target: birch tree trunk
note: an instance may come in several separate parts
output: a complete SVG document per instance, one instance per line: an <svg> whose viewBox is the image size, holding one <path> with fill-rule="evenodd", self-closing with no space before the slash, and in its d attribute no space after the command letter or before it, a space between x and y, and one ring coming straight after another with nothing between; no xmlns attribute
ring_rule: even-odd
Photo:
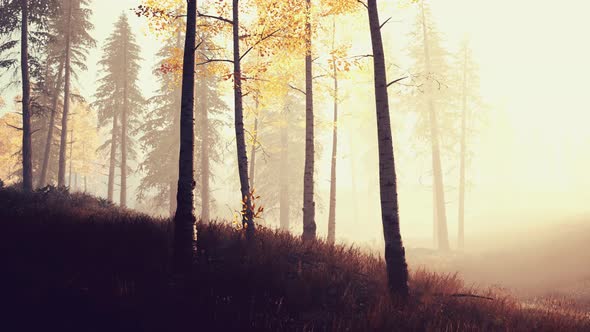
<svg viewBox="0 0 590 332"><path fill-rule="evenodd" d="M302 237L303 241L314 240L316 237L315 209L314 194L314 160L315 156L314 137L314 119L313 96L313 81L312 58L312 45L311 10L311 0L306 0L307 8L306 37L305 75L306 85L305 91L306 93L306 121L305 154L304 177L303 217L303 232Z"/></svg>
<svg viewBox="0 0 590 332"><path fill-rule="evenodd" d="M32 191L33 187L32 182L32 145L31 138L32 134L31 127L30 98L29 62L28 53L28 7L27 0L21 0L21 12L22 16L21 23L21 64L22 86L22 113L23 125L22 148L22 168L23 174L22 178L24 191Z"/></svg>
<svg viewBox="0 0 590 332"><path fill-rule="evenodd" d="M252 208L251 193L248 176L248 161L245 137L245 133L243 119L243 100L242 89L240 49L239 20L239 0L233 0L233 49L234 71L234 93L235 115L235 126L237 150L238 167L241 189L241 199L243 203L243 216L242 220L243 226L247 228L247 232L251 234L255 231L255 226L253 218L254 214Z"/></svg>
<svg viewBox="0 0 590 332"><path fill-rule="evenodd" d="M381 206L381 211L385 244L385 257L389 288L392 296L404 299L408 297L408 272L400 230L399 212L394 154L390 119L385 60L377 4L377 0L368 0L367 6L368 10L374 62L374 72L379 154L379 170Z"/></svg>
<svg viewBox="0 0 590 332"><path fill-rule="evenodd" d="M179 170L177 197L177 207L174 219L174 225L173 268L175 273L179 275L186 275L191 271L195 248L196 236L194 206L194 190L195 186L194 175L194 107L195 77L195 61L197 0L187 0L187 19L183 63L181 109L180 135Z"/></svg>
<svg viewBox="0 0 590 332"><path fill-rule="evenodd" d="M40 188L47 185L47 176L53 142L53 134L55 126L55 120L57 111L57 107L58 99L60 93L60 89L62 84L64 65L63 61L61 61L59 67L53 94L52 99L50 118L49 122L47 135L46 139L43 159L41 172L38 184L37 186Z"/></svg>
<svg viewBox="0 0 590 332"><path fill-rule="evenodd" d="M71 58L71 31L72 9L73 5L71 0L68 3L66 35L65 52L65 62L64 67L65 73L64 82L65 80L64 89L64 104L62 112L61 133L58 171L58 187L65 187L66 160L68 125L69 108L70 104Z"/></svg>

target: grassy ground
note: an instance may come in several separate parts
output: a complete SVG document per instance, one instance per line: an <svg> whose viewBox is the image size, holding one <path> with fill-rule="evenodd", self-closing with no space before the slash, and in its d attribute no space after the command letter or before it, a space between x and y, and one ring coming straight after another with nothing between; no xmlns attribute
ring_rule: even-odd
<svg viewBox="0 0 590 332"><path fill-rule="evenodd" d="M411 273L411 301L405 308L392 305L387 298L383 261L350 247L330 246L322 242L306 244L288 234L260 229L253 240L248 241L243 233L223 224L198 225L198 255L190 281L182 292L172 285L168 277L171 227L169 222L115 207L106 201L83 195L54 190L25 194L11 188L0 189L0 302L4 318L0 321L0 331L46 330L50 331L398 331L590 331L590 319L569 306L523 305L500 290L467 289L457 275L438 275L421 270ZM477 298L460 294L479 294L493 299Z"/></svg>

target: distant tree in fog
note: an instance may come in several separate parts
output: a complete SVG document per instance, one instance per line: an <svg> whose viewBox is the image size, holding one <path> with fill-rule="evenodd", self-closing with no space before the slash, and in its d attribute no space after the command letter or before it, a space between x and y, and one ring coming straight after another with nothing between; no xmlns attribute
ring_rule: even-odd
<svg viewBox="0 0 590 332"><path fill-rule="evenodd" d="M133 136L134 132L138 127L143 106L145 102L138 85L139 77L138 78L140 56L139 55L140 49L131 30L126 15L122 14L115 24L113 33L108 38L103 48L104 52L99 64L103 69L104 74L99 80L99 86L95 95L93 106L98 112L99 127L111 126L111 137L98 150L105 151L110 148L109 165L108 198L113 201L113 196L115 181L115 170L117 163L117 150L120 149L120 159L118 159L120 171L120 203L124 208L127 203L127 176L129 169L128 160L134 158L136 154Z"/></svg>
<svg viewBox="0 0 590 332"><path fill-rule="evenodd" d="M295 92L290 92L285 95L282 101L280 99L274 100L268 105L268 109L261 109L257 134L257 143L260 156L257 163L255 189L257 194L261 196L262 203L265 208L265 220L278 217L280 230L289 231L292 225L291 219L301 217L302 210L298 208L302 204L303 192L303 180L305 117L299 110L303 108L303 99Z"/></svg>
<svg viewBox="0 0 590 332"><path fill-rule="evenodd" d="M414 62L412 69L414 76L416 88L412 90L412 94L403 100L406 107L418 115L415 130L420 141L424 141L430 150L432 167L433 209L433 231L435 244L441 250L449 250L445 195L443 159L443 154L452 150L456 143L458 137L452 132L455 128L456 115L453 111L454 85L449 81L450 77L449 54L443 46L441 37L434 24L429 6L423 1L419 2L415 30L411 36L413 41L410 47L410 55Z"/></svg>
<svg viewBox="0 0 590 332"><path fill-rule="evenodd" d="M140 170L143 174L137 194L139 200L149 200L154 208L167 209L172 216L176 210L176 197L178 174L177 159L179 152L180 138L179 134L180 118L181 92L178 72L173 68L183 61L177 57L182 53L182 31L176 31L176 38L167 38L166 43L158 54L162 58L154 72L161 84L156 96L149 99L149 103L155 108L145 116L140 129L142 136L140 142L146 156L140 165ZM214 177L211 168L212 162L220 162L221 140L220 127L225 124L219 118L220 113L227 113L227 105L221 100L217 87L218 79L202 67L198 67L197 72L195 103L197 115L195 141L195 175L199 180L196 185L196 190L201 193L196 200L202 221L210 220L210 206L212 201L210 184ZM202 45L201 52L206 52L206 47Z"/></svg>
<svg viewBox="0 0 590 332"><path fill-rule="evenodd" d="M69 116L70 105L73 99L82 100L82 97L72 92L71 76L76 78L79 71L83 71L87 68L85 63L88 51L95 46L95 40L91 37L90 32L93 28L90 18L92 11L88 8L90 1L84 0L59 0L56 16L50 18L49 33L50 43L46 49L46 55L45 62L48 99L52 101L47 104L49 116L47 120L44 145L42 154L40 174L38 178L38 186L41 187L47 184L48 171L51 167L52 146L55 142L53 137L57 108L63 83L63 103L59 145L57 181L59 186L65 186L66 159Z"/></svg>
<svg viewBox="0 0 590 332"><path fill-rule="evenodd" d="M477 115L481 114L482 105L481 98L479 94L479 81L478 68L473 58L473 54L468 41L466 40L462 42L460 50L455 56L454 64L455 68L454 72L456 76L455 81L461 84L460 92L457 96L458 106L461 112L460 119L460 132L459 171L459 191L458 214L458 248L463 250L464 246L465 205L466 177L470 154L468 147L469 143L469 139L472 135L474 128L474 122L478 119Z"/></svg>
<svg viewBox="0 0 590 332"><path fill-rule="evenodd" d="M58 36L64 40L64 93L62 114L58 172L58 186L65 186L66 160L66 155L68 140L68 120L71 97L71 85L72 65L76 66L83 71L86 67L85 62L88 48L94 47L95 43L94 39L88 33L93 27L89 20L91 12L87 7L90 1L85 0L62 0L60 8L60 18L57 24Z"/></svg>

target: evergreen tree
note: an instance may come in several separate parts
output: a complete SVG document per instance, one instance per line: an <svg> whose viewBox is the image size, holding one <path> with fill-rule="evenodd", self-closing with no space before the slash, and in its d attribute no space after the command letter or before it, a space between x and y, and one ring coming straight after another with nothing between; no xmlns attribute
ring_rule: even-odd
<svg viewBox="0 0 590 332"><path fill-rule="evenodd" d="M176 209L176 188L178 176L176 162L179 152L180 137L179 137L181 90L174 73L165 70L169 64L170 56L182 47L182 36L179 32L176 40L171 40L162 48L158 54L162 59L154 73L159 78L160 86L156 96L149 99L149 103L153 106L154 110L148 113L140 128L143 135L140 142L142 150L146 153L146 157L139 167L144 174L141 180L137 195L138 200L144 201L149 200L152 206L159 210L166 209L172 216ZM220 98L217 88L217 79L206 75L204 66L197 70L199 79L196 83L196 97L195 102L198 119L195 124L198 128L195 137L196 148L195 159L195 176L200 179L196 186L196 190L201 193L196 201L197 207L200 207L202 220L208 220L211 200L209 183L213 178L211 170L211 161L220 163L221 137L219 132L220 126L224 124L217 116L221 113L227 113L228 107Z"/></svg>
<svg viewBox="0 0 590 332"><path fill-rule="evenodd" d="M257 164L255 190L261 197L265 210L264 216L266 220L274 219L278 216L280 229L286 231L291 229L291 218L297 218L302 216L302 209L296 208L303 205L303 169L305 154L302 148L305 144L305 115L297 110L303 109L304 101L295 92L291 92L286 97L282 105L276 107L277 111L262 111L259 120L259 128L257 136L259 148L263 153Z"/></svg>
<svg viewBox="0 0 590 332"><path fill-rule="evenodd" d="M49 68L53 65L54 69L47 72L52 83L47 86L48 95L52 95L51 102L47 104L48 120L46 127L45 144L38 185L40 188L47 183L47 174L52 158L52 146L57 108L63 83L63 89L61 129L59 148L58 181L59 186L65 185L65 172L69 111L71 102L75 100L83 101L82 97L73 93L71 77L77 78L79 72L87 70L86 61L89 49L95 47L96 43L90 34L93 26L89 19L92 13L89 0L61 0L58 12L58 16L50 21L50 29L51 47L49 47L46 61Z"/></svg>
<svg viewBox="0 0 590 332"><path fill-rule="evenodd" d="M34 79L39 69L39 58L29 53L35 48L41 48L47 41L46 35L48 23L47 18L53 14L56 4L54 0L39 0L35 1L19 0L8 0L0 2L0 36L6 37L0 47L0 54L6 54L4 58L0 59L0 67L5 72L19 67L19 61L13 55L11 51L20 44L20 63L22 95L22 178L24 190L29 191L33 189L32 144L32 129L31 120L32 116L31 105L31 78ZM20 31L20 39L16 36Z"/></svg>
<svg viewBox="0 0 590 332"><path fill-rule="evenodd" d="M97 109L100 128L111 127L111 137L98 150L103 151L110 148L109 163L108 199L113 200L115 177L115 168L117 164L117 151L121 151L118 161L120 172L120 204L124 207L127 203L127 174L129 170L128 161L134 159L136 154L133 134L138 126L142 108L145 102L138 86L138 75L140 67L140 49L136 42L126 15L122 14L115 24L113 32L105 43L103 56L98 65L103 67L104 76L99 79L99 86L95 95L95 101L92 105Z"/></svg>
<svg viewBox="0 0 590 332"><path fill-rule="evenodd" d="M478 119L477 115L482 114L477 110L481 110L483 105L479 93L479 82L478 67L474 60L470 46L467 40L462 42L459 52L455 55L454 62L454 81L460 85L456 100L456 107L460 110L460 114L459 142L459 172L458 233L458 249L464 249L464 243L465 205L465 199L467 176L467 170L470 157L469 146L471 134Z"/></svg>
<svg viewBox="0 0 590 332"><path fill-rule="evenodd" d="M453 108L454 91L449 83L451 69L448 63L449 54L442 45L442 39L433 22L430 8L422 0L420 4L413 36L414 43L410 48L410 55L414 62L412 70L416 76L418 89L406 100L408 106L418 115L415 130L421 144L425 144L431 153L433 180L433 208L434 240L439 249L444 250L449 249L444 186L442 161L445 153L451 152L456 136L452 134L456 114Z"/></svg>

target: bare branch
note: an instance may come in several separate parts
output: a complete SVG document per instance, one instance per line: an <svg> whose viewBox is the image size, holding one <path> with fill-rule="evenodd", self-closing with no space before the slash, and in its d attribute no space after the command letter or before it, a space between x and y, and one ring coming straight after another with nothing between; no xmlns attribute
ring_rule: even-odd
<svg viewBox="0 0 590 332"><path fill-rule="evenodd" d="M194 49L195 51L204 43L204 39L201 39L201 40L196 46Z"/></svg>
<svg viewBox="0 0 590 332"><path fill-rule="evenodd" d="M223 62L234 63L234 61L233 60L225 59L218 59L210 58L205 54L201 52L200 52L204 57L206 60L202 62L196 64L196 66L204 65L209 63L216 62Z"/></svg>
<svg viewBox="0 0 590 332"><path fill-rule="evenodd" d="M368 5L362 1L360 0L356 0L361 4L367 9L368 9Z"/></svg>
<svg viewBox="0 0 590 332"><path fill-rule="evenodd" d="M389 17L387 20L382 23L379 27L379 29L382 29L384 25L388 23L392 18L393 17Z"/></svg>
<svg viewBox="0 0 590 332"><path fill-rule="evenodd" d="M280 31L280 29L278 29L273 32L265 36L259 40L254 44L241 56L240 56L239 60L241 60L253 49L259 44L269 38L276 34L276 33Z"/></svg>
<svg viewBox="0 0 590 332"><path fill-rule="evenodd" d="M17 127L13 125L12 125L5 121L5 124L10 127L17 130L22 131L23 129L24 128Z"/></svg>
<svg viewBox="0 0 590 332"><path fill-rule="evenodd" d="M198 16L201 17L209 18L218 20L232 25L235 23L231 20L226 18L224 18L220 16L216 16L205 14L198 12Z"/></svg>
<svg viewBox="0 0 590 332"><path fill-rule="evenodd" d="M292 89L302 93L302 94L306 95L306 92L301 89L298 88L290 84L287 85Z"/></svg>
<svg viewBox="0 0 590 332"><path fill-rule="evenodd" d="M406 75L405 77L399 78L387 84L387 87L391 87L390 86L403 80L408 78Z"/></svg>

